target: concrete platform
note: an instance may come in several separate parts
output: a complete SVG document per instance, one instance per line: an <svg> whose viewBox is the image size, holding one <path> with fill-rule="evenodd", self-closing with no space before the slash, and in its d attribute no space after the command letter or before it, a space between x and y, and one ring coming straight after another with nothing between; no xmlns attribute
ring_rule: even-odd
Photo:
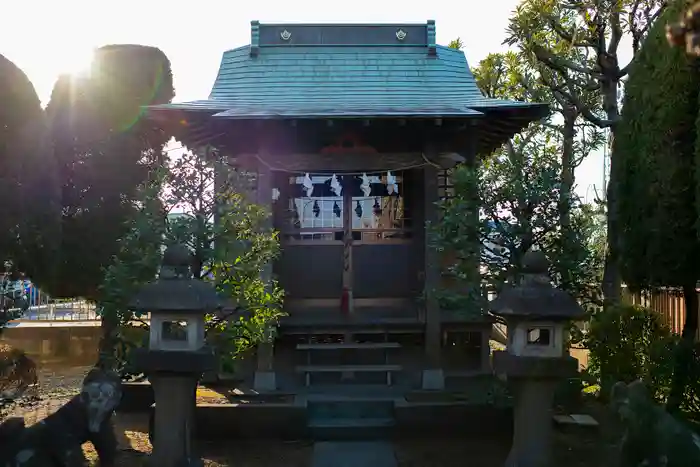
<svg viewBox="0 0 700 467"><path fill-rule="evenodd" d="M392 445L387 442L319 442L314 445L311 467L394 467L398 466Z"/></svg>

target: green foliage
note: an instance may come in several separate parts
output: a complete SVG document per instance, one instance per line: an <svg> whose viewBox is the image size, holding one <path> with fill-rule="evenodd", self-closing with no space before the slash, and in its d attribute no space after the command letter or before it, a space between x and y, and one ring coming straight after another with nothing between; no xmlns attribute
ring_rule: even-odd
<svg viewBox="0 0 700 467"><path fill-rule="evenodd" d="M133 331L132 326L138 322L147 329L147 325L143 320L144 316L136 316L128 307L129 301L141 286L155 279L161 259L161 245L165 230L165 210L159 196L163 186L165 171L161 169L151 173L151 179L140 187L137 193L137 208L131 218L127 220L125 228L127 232L125 236L118 240L118 253L113 257L112 262L104 271L103 280L98 289L98 311L102 319L103 338L100 344L100 366L111 368L126 376L133 374L135 370L131 367L130 352L142 343L142 337Z"/></svg>
<svg viewBox="0 0 700 467"><path fill-rule="evenodd" d="M0 257L11 260L31 276L36 272L51 270L51 264L56 245L56 239L60 238L58 199L55 164L51 152L43 152L43 137L45 126L44 116L39 99L32 84L24 73L10 61L0 54L0 198L4 201L2 215L0 219Z"/></svg>
<svg viewBox="0 0 700 467"><path fill-rule="evenodd" d="M250 201L255 193L255 176L233 170L210 147L198 154L187 153L170 164L167 190L165 196L167 204L182 209L183 213L168 223L167 243L179 243L187 245L193 252L195 259L195 277L211 281L223 295L230 299L232 309L221 316L208 316L207 321L207 337L221 357L222 369L227 372L232 371L236 356L269 337L281 314L283 292L267 272L280 251L277 233L270 228L270 211Z"/></svg>
<svg viewBox="0 0 700 467"><path fill-rule="evenodd" d="M663 286L678 286L695 282L700 272L696 258L700 252L696 228L697 219L695 157L697 147L695 126L698 113L698 92L700 80L694 61L688 58L683 50L670 47L665 37L665 24L678 16L685 2L674 2L652 29L640 52L626 84L622 120L618 127L614 144L615 170L618 176L617 211L621 226L623 279L632 287Z"/></svg>
<svg viewBox="0 0 700 467"><path fill-rule="evenodd" d="M463 42L460 37L459 37L449 42L448 47L454 49L458 50L462 50L463 46L464 46Z"/></svg>
<svg viewBox="0 0 700 467"><path fill-rule="evenodd" d="M612 385L618 381L631 382L637 379L644 381L656 399L663 401L668 396L673 369L673 352L676 342L670 331L661 321L659 313L651 309L628 305L619 305L592 314L589 329L582 344L589 350L589 359L588 372L601 382L601 393L605 398L609 395Z"/></svg>
<svg viewBox="0 0 700 467"><path fill-rule="evenodd" d="M230 308L206 317L206 338L220 357L221 369L226 372L234 371L235 359L258 343L271 338L281 311L283 292L266 272L279 251L278 236L269 226L270 212L249 200L254 181L248 175L234 172L215 187L215 180L219 180L214 167L221 162L212 151L201 154L186 153L155 174L159 177L142 190L135 214L129 224L128 234L121 240L122 248L107 271L104 282L100 288L100 303L105 331L101 356L103 363L118 367L124 377L135 375L129 356L132 349L143 344L145 335L135 330L133 323L140 321L140 330L148 330L148 324L127 310L127 304L139 286L155 279L161 255L161 245L184 244L192 251L194 260L193 271L195 279L210 281L222 295L229 298ZM176 207L183 211L167 219L166 213ZM221 164L220 169L228 171L228 167Z"/></svg>
<svg viewBox="0 0 700 467"><path fill-rule="evenodd" d="M209 337L222 357L223 370L231 371L233 363L238 355L260 342L264 342L274 337L273 330L282 314L283 291L267 272L279 253L278 234L267 226L270 213L261 206L248 202L245 196L239 193L228 193L224 199L220 224L215 228L218 233L213 254L209 262L211 274L214 282L220 292L231 299L232 303L245 313L233 319L218 319L210 317L207 328Z"/></svg>
<svg viewBox="0 0 700 467"><path fill-rule="evenodd" d="M509 22L507 44L518 46L523 58L539 71L545 85L552 90L560 104L572 106L590 123L600 128L609 127L615 130L618 113L617 91L628 70L620 60L620 47L627 47L631 43L632 56L636 55L641 43L666 7L667 0L620 0L613 2L566 0L522 0ZM620 41L623 36L628 36L632 41Z"/></svg>
<svg viewBox="0 0 700 467"><path fill-rule="evenodd" d="M668 404L669 398L673 394L677 367L678 352L685 352L685 342L680 336L671 333L667 326L663 324L657 311L646 308L628 305L620 305L593 313L588 333L584 335L583 344L589 351L588 375L600 384L600 396L609 397L612 385L618 381L631 382L638 379L643 381L657 402ZM700 346L694 344L690 352L691 356L686 371L688 384L681 388L679 412L675 414L700 427Z"/></svg>
<svg viewBox="0 0 700 467"><path fill-rule="evenodd" d="M428 226L430 246L440 251L443 257L443 275L449 278L449 286L437 291L437 297L442 309L458 310L480 313L485 300L480 289L481 280L478 268L480 256L480 246L479 241L482 231L482 225L479 221L479 195L476 191L481 181L479 170L465 165L451 170L450 177L454 192L453 196L438 202L439 220L435 225Z"/></svg>
<svg viewBox="0 0 700 467"><path fill-rule="evenodd" d="M497 293L508 278L517 275L522 256L536 245L547 253L552 263L552 275L555 283L573 294L583 302L595 301L599 282L601 259L590 241L600 227L597 210L581 203L570 191L573 186L562 183L563 175L574 168L593 149L597 147L599 140L574 135L576 146L571 148L566 171L561 162L564 149L558 136L561 130L550 118L527 128L480 164L474 166L462 165L450 173L455 195L438 203L442 220L433 229L435 246L444 252L451 286L441 294L442 305L450 308L469 309L476 304L480 309L485 298L477 284L481 283L489 293ZM473 72L479 86L488 97L522 100L552 100L551 92L538 83L538 72L523 63L515 53L490 54ZM563 211L568 219L566 228L562 228Z"/></svg>
<svg viewBox="0 0 700 467"><path fill-rule="evenodd" d="M621 49L631 43L632 61L636 60L641 42L666 6L666 0L625 0L610 2L567 0L522 0L510 21L506 43L518 46L524 60L539 70L543 83L550 88L564 115L573 113L582 116L590 130L609 128L613 141L617 136L617 126L620 120L620 108L619 93L630 66L622 62ZM617 231L626 225L617 218L618 208L615 194L618 188L616 165L617 158L613 150L610 175L605 199L608 206L607 229L607 245L603 286L606 302L615 303L621 299L621 284L619 259L621 242Z"/></svg>
<svg viewBox="0 0 700 467"><path fill-rule="evenodd" d="M96 50L91 72L83 76L60 76L54 88L46 112L49 130L49 142L58 165L58 175L61 182L61 241L57 269L32 271L31 279L52 296L80 296L95 300L100 294L97 289L102 280L102 270L118 252L117 240L127 234L127 220L134 216L134 203L140 185L147 181L151 171L162 165L164 158L162 148L171 136L144 118L142 106L170 102L174 94L170 64L165 54L157 48L135 45L109 45Z"/></svg>
<svg viewBox="0 0 700 467"><path fill-rule="evenodd" d="M559 169L555 147L550 152L534 146L514 153L517 157L495 155L479 167L462 166L453 170L451 179L454 187L455 196L440 202L441 222L433 228L438 244L454 255L448 270L449 276L464 284L474 284L479 273L475 265L479 260L483 266L481 279L489 292L497 293L505 282L517 271L522 256L535 245L547 253L552 265L551 273L554 283L576 296L584 305L597 304L602 262L602 252L593 241L600 238L600 213L592 207L581 203L575 198L571 198L571 221L569 229L561 230L559 220ZM459 298L446 296L443 300L482 300L480 291L467 287L461 287ZM471 290L472 294L464 294L464 290Z"/></svg>
<svg viewBox="0 0 700 467"><path fill-rule="evenodd" d="M586 204L576 197L570 200L570 223L567 229L563 229L547 237L541 247L550 254L552 261L552 267L550 271L554 284L573 295L585 309L592 311L598 309L602 304L600 286L602 278L606 246L605 216L602 204Z"/></svg>

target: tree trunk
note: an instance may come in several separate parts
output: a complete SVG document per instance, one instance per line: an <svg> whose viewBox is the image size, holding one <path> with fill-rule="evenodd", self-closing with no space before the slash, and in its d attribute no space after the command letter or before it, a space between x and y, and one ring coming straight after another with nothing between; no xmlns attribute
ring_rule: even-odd
<svg viewBox="0 0 700 467"><path fill-rule="evenodd" d="M605 258L602 290L605 303L609 305L615 305L621 303L621 294L622 284L619 261L619 251L616 185L618 178L613 170L614 158L614 140L616 124L610 126L608 146L610 157L610 177L608 182L606 199L607 209L607 246ZM604 77L601 81L601 86L603 105L607 120L611 122L617 122L620 116L618 107L619 71L616 54L607 57L609 61L604 64Z"/></svg>
<svg viewBox="0 0 700 467"><path fill-rule="evenodd" d="M609 183L607 191L607 244L604 265L604 269L602 287L603 298L606 305L618 305L621 301L621 296L622 282L620 274L619 261L619 250L617 242L618 223L616 203L617 199L615 192L616 177L611 169Z"/></svg>
<svg viewBox="0 0 700 467"><path fill-rule="evenodd" d="M574 182L574 172L573 168L574 150L574 141L576 132L575 123L578 115L574 106L569 106L563 109L564 120L564 124L562 128L562 137L563 139L561 161L561 182L559 212L560 220L562 231L566 231L570 223L570 204L571 192Z"/></svg>
<svg viewBox="0 0 700 467"><path fill-rule="evenodd" d="M666 408L670 413L677 413L680 411L687 385L689 381L689 374L694 354L695 339L698 329L698 312L699 306L697 290L694 282L683 287L685 307L685 321L681 336L681 341L679 345L675 350L675 357L673 377L671 386L671 390L667 401Z"/></svg>
<svg viewBox="0 0 700 467"><path fill-rule="evenodd" d="M107 370L116 370L116 348L118 344L118 335L119 321L118 317L108 313L101 316L101 324L102 334L99 345L99 349L98 360L95 366Z"/></svg>

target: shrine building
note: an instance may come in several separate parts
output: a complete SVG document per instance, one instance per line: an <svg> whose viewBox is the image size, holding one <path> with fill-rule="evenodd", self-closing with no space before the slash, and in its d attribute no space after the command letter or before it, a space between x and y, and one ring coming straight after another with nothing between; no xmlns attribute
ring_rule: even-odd
<svg viewBox="0 0 700 467"><path fill-rule="evenodd" d="M317 386L362 384L392 387L396 390L441 389L455 381L490 371L488 342L493 323L483 311L442 309L433 291L444 284L440 253L429 244L426 224L439 222L436 201L450 193L448 171L457 164L476 164L528 125L548 114L547 105L486 98L480 91L463 52L436 44L436 23L414 24L266 24L252 21L250 44L226 51L208 99L148 107L148 116L164 125L181 125L183 143L190 148L211 147L232 165L256 173L257 202L271 209L273 227L279 232L282 253L270 270L285 291L285 316L280 323L273 344L261 344L247 371L252 386L261 391L308 391Z"/></svg>

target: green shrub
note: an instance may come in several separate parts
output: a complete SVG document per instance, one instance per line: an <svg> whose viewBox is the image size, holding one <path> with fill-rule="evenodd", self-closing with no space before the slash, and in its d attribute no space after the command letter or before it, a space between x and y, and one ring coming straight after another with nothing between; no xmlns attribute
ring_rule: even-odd
<svg viewBox="0 0 700 467"><path fill-rule="evenodd" d="M584 337L583 343L590 352L589 357L588 372L600 381L602 397L607 397L613 384L618 381L630 382L639 379L645 382L657 400L664 401L667 396L673 371L673 353L678 340L662 322L658 313L646 308L629 305L620 305L596 312L591 317L589 330Z"/></svg>

